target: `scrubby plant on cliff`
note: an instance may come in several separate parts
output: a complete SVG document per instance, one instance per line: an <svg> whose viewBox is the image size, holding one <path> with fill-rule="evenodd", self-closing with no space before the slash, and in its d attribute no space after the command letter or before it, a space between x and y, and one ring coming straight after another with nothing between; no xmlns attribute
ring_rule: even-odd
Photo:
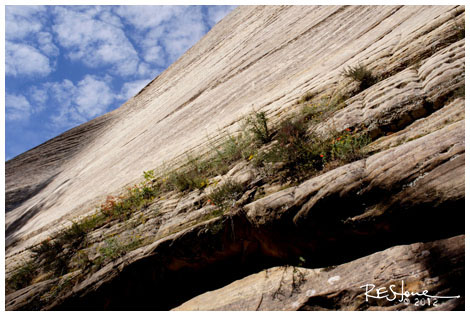
<svg viewBox="0 0 470 316"><path fill-rule="evenodd" d="M323 165L323 157L328 150L324 143L318 141L307 133L308 124L302 119L288 118L281 123L274 137L277 143L268 150L259 155L255 163L266 166L266 163L282 163L280 176L285 180L292 178L296 180L302 179L314 172L321 169Z"/></svg>
<svg viewBox="0 0 470 316"><path fill-rule="evenodd" d="M72 225L57 236L57 242L61 244L62 245L70 245L74 248L80 245L80 244L86 236L87 232L82 225L76 222L72 222Z"/></svg>
<svg viewBox="0 0 470 316"><path fill-rule="evenodd" d="M297 119L303 119L304 121L308 121L312 123L318 123L323 121L336 111L344 107L347 96L340 91L329 95L325 95L313 101L304 104L299 114L300 117Z"/></svg>
<svg viewBox="0 0 470 316"><path fill-rule="evenodd" d="M336 165L350 162L365 157L362 148L368 144L370 140L366 133L363 134L352 132L349 128L344 131L339 133L335 132L329 137L320 137L314 134L308 134L308 122L301 117L299 118L288 118L281 123L276 132L274 138L276 141L275 145L258 155L254 162L255 166L265 168L271 163L281 164L277 173L278 177L283 181L291 180L300 181L309 177L322 170L327 163L335 161Z"/></svg>
<svg viewBox="0 0 470 316"><path fill-rule="evenodd" d="M307 92L298 99L296 103L299 104L301 104L309 101L315 97L315 94L309 91L310 92Z"/></svg>
<svg viewBox="0 0 470 316"><path fill-rule="evenodd" d="M346 163L363 158L365 154L362 149L364 147L370 143L371 141L370 137L366 134L357 134L353 132L348 128L343 132L338 134L332 138L332 143L330 153L330 160L339 160Z"/></svg>
<svg viewBox="0 0 470 316"><path fill-rule="evenodd" d="M193 157L189 155L186 163L179 169L170 171L165 178L165 186L166 190L176 190L182 192L197 189L204 189L209 183L208 179L213 176L225 174L234 163L242 159L251 160L256 152L258 147L270 141L272 136L267 124L267 118L265 112L253 112L244 120L244 126L248 132L242 133L236 136L228 134L219 144L208 143L212 151L203 157Z"/></svg>
<svg viewBox="0 0 470 316"><path fill-rule="evenodd" d="M289 171L288 175L298 179L302 178L307 174L309 170L318 170L322 168L322 154L324 154L325 150L321 143L310 138L307 133L307 126L303 120L288 119L282 122L276 137L277 137L279 146L278 147L279 158L284 162L285 168Z"/></svg>
<svg viewBox="0 0 470 316"><path fill-rule="evenodd" d="M240 197L244 191L244 187L238 183L231 181L226 181L226 182L213 190L208 196L209 202L217 206L221 209L225 209L233 205Z"/></svg>
<svg viewBox="0 0 470 316"><path fill-rule="evenodd" d="M149 171L144 171L143 173L145 180L149 181L153 181L151 180L155 179L154 171L152 170L147 170Z"/></svg>
<svg viewBox="0 0 470 316"><path fill-rule="evenodd" d="M77 250L81 248L87 233L82 223L72 222L74 223L70 227L59 232L53 238L44 240L41 244L32 249L34 262L41 262L41 265L37 267L44 272L50 272L57 277L66 274L68 271L68 262L73 255L75 250ZM73 251L64 251L68 248Z"/></svg>
<svg viewBox="0 0 470 316"><path fill-rule="evenodd" d="M197 189L204 189L209 183L209 178L218 175L222 175L226 173L234 163L243 159L249 159L253 152L256 150L252 140L245 135L232 136L228 134L219 145L210 143L212 151L204 157L193 157L190 155L187 156L187 162L180 169L169 172L165 179L167 190L177 190L181 192Z"/></svg>
<svg viewBox="0 0 470 316"><path fill-rule="evenodd" d="M360 64L359 65L351 67L351 66L346 69L343 70L342 75L347 78L349 78L359 83L359 91L362 91L368 88L377 82L377 78L373 75L371 71L369 70L364 66Z"/></svg>
<svg viewBox="0 0 470 316"><path fill-rule="evenodd" d="M100 253L103 257L98 261L100 266L105 261L113 260L120 257L142 245L142 240L136 237L132 237L128 242L124 242L116 238L109 238L105 240L105 245L99 249Z"/></svg>
<svg viewBox="0 0 470 316"><path fill-rule="evenodd" d="M254 112L245 119L245 123L248 128L252 133L255 139L263 144L268 143L271 139L271 134L267 124L268 119L265 112L261 111L262 112Z"/></svg>
<svg viewBox="0 0 470 316"><path fill-rule="evenodd" d="M154 186L147 186L145 185L140 187L136 185L133 187L127 189L127 195L118 197L110 196L107 197L105 202L100 207L100 212L109 220L117 219L122 220L128 219L132 213L147 205L159 194L159 187L158 184Z"/></svg>
<svg viewBox="0 0 470 316"><path fill-rule="evenodd" d="M212 149L215 154L214 160L217 168L218 174L224 174L229 166L233 163L242 159L249 157L251 144L250 140L242 135L235 136L228 134L227 135L219 146L210 145Z"/></svg>
<svg viewBox="0 0 470 316"><path fill-rule="evenodd" d="M153 183L154 177L152 172L148 172L143 175L147 181L138 186L128 189L127 195L118 197L108 196L106 200L99 208L99 212L75 222L69 227L60 231L31 249L33 256L32 261L23 267L7 282L11 288L23 287L29 285L33 276L39 273L51 273L55 276L60 276L69 272L70 262L77 252L85 246L86 240L88 233L110 221L128 219L132 213L142 208L155 198L159 192L161 183ZM126 243L124 250L128 250L140 243L132 241L128 246Z"/></svg>
<svg viewBox="0 0 470 316"><path fill-rule="evenodd" d="M6 280L6 287L7 293L13 291L23 288L29 285L34 277L37 275L37 267L34 261L27 261L17 268L13 274Z"/></svg>
<svg viewBox="0 0 470 316"><path fill-rule="evenodd" d="M168 183L172 188L182 192L185 191L190 191L194 189L202 189L207 186L208 182L207 178L201 173L193 169L188 171L183 170L181 171L176 171L169 174L168 179Z"/></svg>

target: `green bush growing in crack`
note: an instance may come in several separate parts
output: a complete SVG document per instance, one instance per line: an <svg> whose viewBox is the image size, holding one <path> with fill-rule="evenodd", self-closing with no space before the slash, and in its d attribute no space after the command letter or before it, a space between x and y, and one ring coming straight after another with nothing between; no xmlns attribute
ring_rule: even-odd
<svg viewBox="0 0 470 316"><path fill-rule="evenodd" d="M120 196L116 197L109 195L104 203L100 207L99 211L108 221L117 219L121 221L129 219L134 212L148 205L160 192L160 187L158 183L157 184L150 186L145 185L141 186L136 185L127 189L128 192L126 196Z"/></svg>
<svg viewBox="0 0 470 316"><path fill-rule="evenodd" d="M244 187L240 184L232 181L227 181L212 191L208 196L210 202L217 206L218 206L219 210L223 210L227 208L232 206L241 196L244 191Z"/></svg>
<svg viewBox="0 0 470 316"><path fill-rule="evenodd" d="M145 180L149 181L153 181L151 180L155 179L154 171L152 170L147 170L149 171L144 171L143 173Z"/></svg>
<svg viewBox="0 0 470 316"><path fill-rule="evenodd" d="M75 251L81 248L85 240L88 231L95 228L93 226L89 226L88 218L80 222L73 222L70 227L58 232L54 237L43 241L37 246L32 248L31 250L33 254L33 261L38 263L41 262L41 265L36 265L37 273L41 270L45 272L51 272L55 276L65 275L68 271L68 264ZM68 247L69 251L65 251Z"/></svg>
<svg viewBox="0 0 470 316"><path fill-rule="evenodd" d="M206 187L208 183L207 178L202 174L193 169L187 171L183 170L170 173L168 177L168 182L171 187L181 192L194 190L195 189L202 189Z"/></svg>
<svg viewBox="0 0 470 316"><path fill-rule="evenodd" d="M252 133L255 140L261 142L259 143L265 144L271 141L271 134L268 128L267 123L268 120L265 112L261 111L262 112L254 112L245 119L245 123L248 128Z"/></svg>
<svg viewBox="0 0 470 316"><path fill-rule="evenodd" d="M318 123L324 121L336 111L344 107L347 96L341 92L337 92L330 96L326 96L322 97L314 102L309 103L304 105L301 110L299 119L303 119L305 122L310 121L313 123Z"/></svg>
<svg viewBox="0 0 470 316"><path fill-rule="evenodd" d="M64 230L59 234L57 236L57 242L61 244L62 245L70 244L74 248L80 245L87 234L87 231L86 231L81 223L73 222L72 221L72 225L68 228Z"/></svg>
<svg viewBox="0 0 470 316"><path fill-rule="evenodd" d="M218 170L217 174L223 174L227 172L230 165L239 160L248 158L250 156L251 142L248 138L243 135L233 136L228 133L224 140L220 146L211 146L213 150L216 154L214 160Z"/></svg>
<svg viewBox="0 0 470 316"><path fill-rule="evenodd" d="M106 261L107 259L112 260L116 259L137 248L142 244L142 240L137 238L133 238L127 243L123 243L115 238L109 238L105 240L105 245L100 248L100 252L103 258L103 261Z"/></svg>
<svg viewBox="0 0 470 316"><path fill-rule="evenodd" d="M310 92L307 92L303 95L297 100L296 104L301 104L309 101L315 97L315 94L309 91Z"/></svg>
<svg viewBox="0 0 470 316"><path fill-rule="evenodd" d="M352 67L347 67L349 68L343 70L342 75L347 78L349 78L357 82L359 82L359 91L362 91L368 88L373 85L377 82L377 78L373 75L371 71L369 70L364 66L360 64L359 65Z"/></svg>
<svg viewBox="0 0 470 316"><path fill-rule="evenodd" d="M112 220L120 219L118 220L128 219L132 213L144 207L158 195L160 191L161 183L153 181L154 177L153 171L144 172L144 177L147 181L133 188L129 188L127 196L122 196L118 197L108 196L105 203L102 204L97 212L78 221L73 221L71 226L56 233L52 236L31 249L33 255L32 260L20 268L7 282L7 288L12 289L19 289L29 285L33 277L43 272L50 273L55 276L60 276L68 273L71 262L77 252L84 247L88 233L94 230ZM128 251L140 245L141 241L134 240L122 249ZM88 264L80 264L81 268L86 268L90 265Z"/></svg>
<svg viewBox="0 0 470 316"><path fill-rule="evenodd" d="M32 260L25 262L15 270L15 271L6 281L6 292L12 292L28 286L37 274L37 268L36 263Z"/></svg>
<svg viewBox="0 0 470 316"><path fill-rule="evenodd" d="M276 145L259 155L254 163L256 167L267 168L269 163L280 163L281 165L277 171L277 176L284 181L291 179L297 183L312 176L323 169L327 163L334 161L341 164L348 163L355 160L362 159L365 155L362 148L371 142L366 133L361 134L351 131L349 128L344 131L339 133L335 132L330 137L322 138L308 133L308 123L301 118L288 118L281 123L274 137L277 141Z"/></svg>
<svg viewBox="0 0 470 316"><path fill-rule="evenodd" d="M339 160L344 163L347 163L364 158L365 154L362 149L364 147L370 143L371 141L370 137L366 134L356 134L349 131L344 131L346 132L340 133L333 137L331 148L329 155L331 160Z"/></svg>
<svg viewBox="0 0 470 316"><path fill-rule="evenodd" d="M298 180L302 179L309 175L313 171L321 169L323 164L322 155L326 151L322 143L313 141L311 137L307 133L307 123L300 119L288 118L282 122L275 136L277 144L261 154L257 159L256 164L265 166L270 163L282 163L281 172L277 174L283 179L292 178Z"/></svg>

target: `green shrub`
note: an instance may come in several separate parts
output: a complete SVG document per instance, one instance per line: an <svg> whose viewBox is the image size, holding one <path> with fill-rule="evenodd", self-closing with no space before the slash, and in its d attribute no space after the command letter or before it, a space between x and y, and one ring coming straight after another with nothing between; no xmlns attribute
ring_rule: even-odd
<svg viewBox="0 0 470 316"><path fill-rule="evenodd" d="M282 163L281 169L284 175L285 180L290 177L299 180L304 178L313 172L322 168L323 162L321 156L324 150L320 143L316 142L314 138L307 135L307 124L304 120L290 118L282 121L275 137L277 144L270 149L259 156L255 162L259 165L259 160L268 163Z"/></svg>
<svg viewBox="0 0 470 316"><path fill-rule="evenodd" d="M301 104L309 101L315 97L315 94L311 92L309 92L305 93L300 99L298 99L296 103L299 104Z"/></svg>
<svg viewBox="0 0 470 316"><path fill-rule="evenodd" d="M171 188L178 190L182 192L184 191L188 191L196 189L202 189L206 187L208 183L207 178L201 173L194 169L189 171L185 170L179 171L175 171L170 174L168 178L168 183Z"/></svg>
<svg viewBox="0 0 470 316"><path fill-rule="evenodd" d="M284 181L291 179L298 182L307 178L322 170L327 162L336 161L343 163L347 163L364 157L363 147L370 143L370 138L365 134L356 134L348 129L341 133L336 133L332 136L328 138L321 138L307 133L308 127L308 123L303 119L298 119L290 118L282 121L274 137L277 141L276 145L256 157L252 163L257 167L262 167L266 175L279 177ZM282 163L274 173L270 168L269 163Z"/></svg>
<svg viewBox="0 0 470 316"><path fill-rule="evenodd" d="M307 134L307 125L301 120L288 119L282 122L277 137L279 141L280 156L283 160L288 171L288 175L292 176L299 180L304 178L309 175L312 171L321 169L323 165L322 154L324 154L324 146L313 137L309 137Z"/></svg>
<svg viewBox="0 0 470 316"><path fill-rule="evenodd" d="M100 248L100 252L103 258L103 263L106 259L113 260L124 255L124 254L137 248L142 244L142 240L137 238L133 238L127 243L123 243L119 241L115 238L109 238L105 240L105 245Z"/></svg>
<svg viewBox="0 0 470 316"><path fill-rule="evenodd" d="M246 118L245 122L255 139L263 144L268 143L271 139L271 135L267 125L267 118L265 112L254 112Z"/></svg>
<svg viewBox="0 0 470 316"><path fill-rule="evenodd" d="M333 113L339 109L343 108L345 105L344 101L347 99L347 96L342 93L336 93L331 96L325 96L321 98L317 101L313 103L305 104L302 108L300 114L301 118L305 121L313 121L314 123L318 123L323 121L327 118Z"/></svg>
<svg viewBox="0 0 470 316"><path fill-rule="evenodd" d="M211 192L208 197L210 202L217 206L221 209L225 209L233 205L241 196L244 191L243 186L238 183L232 181L228 181L218 187Z"/></svg>
<svg viewBox="0 0 470 316"><path fill-rule="evenodd" d="M144 178L148 181L150 181L154 179L155 178L154 171L152 170L148 170L150 171L145 171L143 172Z"/></svg>
<svg viewBox="0 0 470 316"><path fill-rule="evenodd" d="M30 285L33 279L37 274L37 268L34 261L28 261L16 269L14 273L6 281L6 285L7 289L11 291L15 291Z"/></svg>
<svg viewBox="0 0 470 316"><path fill-rule="evenodd" d="M217 162L223 164L230 164L243 158L244 149L247 144L242 137L235 137L231 135L227 135L227 136L223 142L218 148L214 148L215 153L216 151Z"/></svg>
<svg viewBox="0 0 470 316"><path fill-rule="evenodd" d="M60 276L66 274L69 268L69 264L77 251L83 247L87 234L111 220L116 219L120 220L129 218L132 213L146 205L160 193L161 182L155 181L153 171L144 172L145 179L155 184L143 183L139 186L128 188L128 195L118 197L108 196L105 202L100 207L98 212L77 222L72 222L71 226L58 232L50 239L43 241L37 246L32 248L33 256L32 261L20 269L12 278L11 282L13 289L27 285L31 276L36 275L41 271L51 272L56 276ZM134 241L121 249L128 250L138 245L141 241ZM87 267L89 264L80 264ZM37 263L41 263L40 267Z"/></svg>
<svg viewBox="0 0 470 316"><path fill-rule="evenodd" d="M64 230L56 237L59 243L63 245L68 244L75 248L75 247L79 246L87 234L82 225L76 222L72 222L72 226Z"/></svg>
<svg viewBox="0 0 470 316"><path fill-rule="evenodd" d="M75 235L78 231L82 230L73 225L71 227L58 233L54 241L47 240L43 241L40 245L32 249L34 256L34 262L41 262L41 266L37 268L47 272L52 272L56 277L67 273L68 269L68 262L71 256L73 256L73 251L64 252L66 244L68 245L74 250L78 250L83 240L86 235L80 234ZM75 240L71 239L74 234L77 239Z"/></svg>
<svg viewBox="0 0 470 316"><path fill-rule="evenodd" d="M47 267L60 255L63 250L62 245L57 242L51 242L50 240L46 240L42 242L39 246L32 248L33 256L38 262L43 261L44 264L43 267Z"/></svg>
<svg viewBox="0 0 470 316"><path fill-rule="evenodd" d="M119 244L115 238L110 238L106 240L105 241L105 246L101 247L100 250L101 255L105 258L108 258L112 260L124 254L123 251L122 246Z"/></svg>
<svg viewBox="0 0 470 316"><path fill-rule="evenodd" d="M359 90L362 91L366 89L371 86L377 82L377 78L373 75L371 71L369 70L364 66L359 64L359 65L352 67L348 67L348 69L343 70L343 71L342 75L347 78L349 78L355 81L359 82Z"/></svg>
<svg viewBox="0 0 470 316"><path fill-rule="evenodd" d="M106 218L103 214L96 212L96 213L83 219L80 223L80 224L85 231L88 232L92 231L100 227L104 224L106 223Z"/></svg>
<svg viewBox="0 0 470 316"><path fill-rule="evenodd" d="M365 155L362 148L371 142L370 136L363 134L356 134L346 131L333 138L333 142L331 148L330 154L332 160L339 160L345 163L347 163L355 160L362 159Z"/></svg>
<svg viewBox="0 0 470 316"><path fill-rule="evenodd" d="M128 194L124 197L118 197L108 196L106 200L100 207L100 212L85 218L78 222L73 222L70 227L59 232L53 237L53 241L46 240L32 250L35 262L42 262L40 269L53 272L54 275L59 276L67 273L69 264L75 253L82 248L88 232L92 231L101 226L109 220L118 219L120 220L129 218L131 214L153 199L158 192L158 187L150 186L135 187L133 188L128 188ZM69 251L63 251L68 247Z"/></svg>
<svg viewBox="0 0 470 316"><path fill-rule="evenodd" d="M106 219L111 220L113 219L124 220L128 219L132 213L147 205L160 193L160 184L158 183L152 186L142 186L140 187L136 186L127 189L128 192L126 196L115 197L111 195L107 196L106 200L100 207L100 212Z"/></svg>

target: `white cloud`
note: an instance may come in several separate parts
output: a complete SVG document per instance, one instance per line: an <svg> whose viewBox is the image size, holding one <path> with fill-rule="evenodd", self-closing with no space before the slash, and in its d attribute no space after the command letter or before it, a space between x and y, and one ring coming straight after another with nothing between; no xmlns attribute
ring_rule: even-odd
<svg viewBox="0 0 470 316"><path fill-rule="evenodd" d="M66 79L61 82L47 83L45 86L52 98L54 98L60 106L55 114L51 116L51 120L55 128L62 128L71 127L87 121L108 111L109 107L117 98L109 85L107 78L103 79L88 75L76 84Z"/></svg>
<svg viewBox="0 0 470 316"><path fill-rule="evenodd" d="M13 39L21 39L32 33L39 32L42 28L42 24L40 18L41 14L46 11L46 6L16 6L6 5L5 8L5 33L6 39L12 40Z"/></svg>
<svg viewBox="0 0 470 316"><path fill-rule="evenodd" d="M111 12L110 10L102 10L99 15L99 19L104 22L119 28L123 28L123 25L119 17Z"/></svg>
<svg viewBox="0 0 470 316"><path fill-rule="evenodd" d="M139 80L131 82L128 82L123 85L121 89L121 92L119 96L120 99L128 100L129 99L135 95L151 81L153 79L146 79L142 80Z"/></svg>
<svg viewBox="0 0 470 316"><path fill-rule="evenodd" d="M89 119L97 116L106 112L107 108L114 100L114 95L106 82L99 80L94 77L87 75L84 79L79 82L77 86L77 92L73 101L76 103L78 112L82 115Z"/></svg>
<svg viewBox="0 0 470 316"><path fill-rule="evenodd" d="M17 44L6 40L5 47L6 52L5 59L5 71L7 75L16 76L24 75L28 76L32 75L47 76L52 70L52 68L47 57L42 54L35 48L31 46L23 44Z"/></svg>
<svg viewBox="0 0 470 316"><path fill-rule="evenodd" d="M38 88L39 87L32 87L30 90L29 96L31 100L35 102L37 104L41 105L45 104L48 98L47 90Z"/></svg>
<svg viewBox="0 0 470 316"><path fill-rule="evenodd" d="M32 107L28 101L25 97L21 95L9 94L7 92L5 102L5 108L6 120L13 121L21 121L28 120L30 116Z"/></svg>
<svg viewBox="0 0 470 316"><path fill-rule="evenodd" d="M207 24L204 18L203 9L199 6L173 6L169 7L161 6L144 7L140 6L121 6L114 11L135 28L137 32L131 35L142 50L142 58L147 62L161 67L174 61L199 40L207 32Z"/></svg>
<svg viewBox="0 0 470 316"><path fill-rule="evenodd" d="M118 15L124 18L127 22L131 24L137 29L141 31L156 27L162 23L169 20L184 11L186 7L178 6L119 6L115 11Z"/></svg>
<svg viewBox="0 0 470 316"><path fill-rule="evenodd" d="M161 68L159 69L154 67L147 63L143 62L141 62L138 67L137 72L137 74L141 77L147 77L151 76L152 78L154 77L159 73L160 73L162 69Z"/></svg>
<svg viewBox="0 0 470 316"><path fill-rule="evenodd" d="M49 90L50 96L57 102L55 103L59 105L56 113L51 116L51 120L53 127L58 129L69 128L77 124L85 122L85 118L79 116L77 112L72 104L72 99L75 93L76 88L72 82L66 78L62 82L48 83L45 84L45 89Z"/></svg>
<svg viewBox="0 0 470 316"><path fill-rule="evenodd" d="M200 39L207 31L203 16L203 13L200 7L189 7L184 13L180 15L168 24L168 34L161 39L169 57L169 62L173 62Z"/></svg>
<svg viewBox="0 0 470 316"><path fill-rule="evenodd" d="M51 34L47 32L40 32L36 34L38 44L38 48L45 54L49 56L56 56L59 54L59 50L55 44L53 42L53 38Z"/></svg>
<svg viewBox="0 0 470 316"><path fill-rule="evenodd" d="M230 5L232 6L210 6L207 8L209 24L211 25L215 25L217 23L236 7L237 6Z"/></svg>
<svg viewBox="0 0 470 316"><path fill-rule="evenodd" d="M78 60L90 67L112 66L112 71L117 74L124 76L133 75L138 67L139 59L136 51L131 43L127 38L123 30L113 25L94 18L91 16L97 12L93 11L82 12L62 7L56 7L55 10L56 17L53 29L61 46L69 49L68 56L73 60Z"/></svg>
<svg viewBox="0 0 470 316"><path fill-rule="evenodd" d="M163 64L164 62L164 53L162 47L157 45L158 46L150 47L144 51L144 57L145 61L150 62L157 64Z"/></svg>
<svg viewBox="0 0 470 316"><path fill-rule="evenodd" d="M47 90L38 88L39 87L33 86L29 91L28 95L29 99L34 106L32 110L34 110L31 112L36 113L42 111L46 108L46 103L48 100L48 95Z"/></svg>
<svg viewBox="0 0 470 316"><path fill-rule="evenodd" d="M46 83L45 86L46 89L50 89L51 92L53 97L61 104L66 104L64 105L69 106L72 100L73 95L75 94L75 90L76 88L72 81L68 80L69 79L64 79L61 83L57 82L51 83Z"/></svg>

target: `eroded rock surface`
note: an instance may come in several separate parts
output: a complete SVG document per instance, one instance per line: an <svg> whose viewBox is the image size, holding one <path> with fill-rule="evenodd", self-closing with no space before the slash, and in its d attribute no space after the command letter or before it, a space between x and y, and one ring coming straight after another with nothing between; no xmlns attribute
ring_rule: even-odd
<svg viewBox="0 0 470 316"><path fill-rule="evenodd" d="M220 289L202 294L179 306L173 310L280 310L285 311L294 310L433 310L464 309L464 235L433 242L397 246L342 265L315 269L308 269L294 266L274 267L234 282ZM423 296L411 296L411 292L422 294L426 290L430 296L452 297L454 298L427 298ZM378 298L375 290L381 288L380 293L382 298ZM401 295L408 290L409 296ZM366 289L368 295L376 297L365 297Z"/></svg>
<svg viewBox="0 0 470 316"><path fill-rule="evenodd" d="M464 6L394 6L238 7L180 59L119 109L70 131L6 163L7 212L6 217L6 277L10 277L33 256L31 248L85 214L89 214L109 195L122 193L124 186L140 182L143 171L153 169L165 162L166 169L177 165L186 157L185 152L200 155L210 151L214 141L239 128L238 123L253 109L266 111L271 129L289 115L298 115L302 105L297 100L310 91L313 104L344 98L344 103L326 108L326 113L308 129L320 138L346 130L368 134L372 141L363 149L367 157L340 164L332 163L298 184L293 179L279 179L280 164L271 164L269 172L255 164L252 155L227 166L227 172L209 179L205 189L182 192L167 191L123 219L111 219L82 236L79 250L65 243L63 251L69 257L64 274L37 274L29 286L16 290L7 287L6 310L99 310L103 309L148 310L188 309L221 310L415 309L414 304L387 304L384 300L365 303L360 285L370 282L384 287L402 280L413 290L426 290L437 295L461 295L461 298L439 302L438 306L417 306L416 309L462 309L464 303L463 280L465 171L464 18ZM241 184L243 191L222 211L209 200L211 192L230 182ZM341 75L345 68L360 64L373 71L376 83L360 92L357 84ZM264 151L280 144L275 140L258 149Z"/></svg>

